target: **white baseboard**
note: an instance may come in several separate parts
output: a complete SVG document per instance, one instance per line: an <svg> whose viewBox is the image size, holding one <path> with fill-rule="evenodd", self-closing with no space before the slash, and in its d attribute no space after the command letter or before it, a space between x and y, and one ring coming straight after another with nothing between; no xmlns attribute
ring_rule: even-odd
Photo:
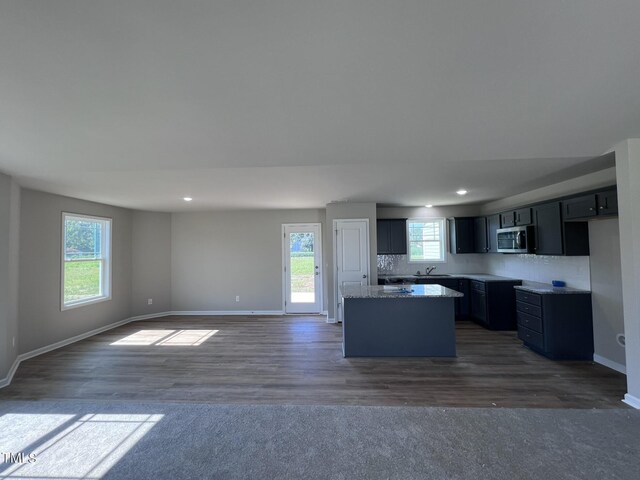
<svg viewBox="0 0 640 480"><path fill-rule="evenodd" d="M284 311L280 310L266 310L244 311L237 311L173 311L168 314L173 315L196 316L260 316L264 315L269 316L279 316L284 315Z"/></svg>
<svg viewBox="0 0 640 480"><path fill-rule="evenodd" d="M150 314L131 317L84 333L25 353L18 355L13 364L6 377L0 380L0 388L8 386L11 382L15 373L21 362L63 347L90 337L132 322L171 315L171 312L160 312L158 313Z"/></svg>
<svg viewBox="0 0 640 480"><path fill-rule="evenodd" d="M12 365L6 377L0 379L0 388L2 388L8 386L11 382L14 375L17 370L20 363L20 359L19 361L17 357L16 359Z"/></svg>
<svg viewBox="0 0 640 480"><path fill-rule="evenodd" d="M327 323L337 323L336 319L334 318L327 317Z"/></svg>
<svg viewBox="0 0 640 480"><path fill-rule="evenodd" d="M593 355L593 361L624 374L626 374L626 366L596 354Z"/></svg>
<svg viewBox="0 0 640 480"><path fill-rule="evenodd" d="M640 398L634 396L627 393L624 398L623 401L625 403L636 409L640 409Z"/></svg>

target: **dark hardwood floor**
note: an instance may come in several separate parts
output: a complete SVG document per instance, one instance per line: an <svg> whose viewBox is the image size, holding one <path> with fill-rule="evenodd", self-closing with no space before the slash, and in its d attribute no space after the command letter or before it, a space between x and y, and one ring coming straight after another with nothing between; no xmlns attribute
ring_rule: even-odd
<svg viewBox="0 0 640 480"><path fill-rule="evenodd" d="M625 376L593 362L551 361L524 348L514 332L492 332L468 322L459 322L457 328L458 358L342 358L340 325L326 324L323 317L189 317L164 318L132 323L24 362L20 366L10 386L0 390L0 399L80 399L209 402L213 403L391 405L466 407L609 408L626 408L621 399L626 391Z"/></svg>

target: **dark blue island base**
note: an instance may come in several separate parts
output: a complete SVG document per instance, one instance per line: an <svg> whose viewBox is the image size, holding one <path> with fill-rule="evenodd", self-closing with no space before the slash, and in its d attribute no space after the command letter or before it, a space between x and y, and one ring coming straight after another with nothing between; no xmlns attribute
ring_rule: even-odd
<svg viewBox="0 0 640 480"><path fill-rule="evenodd" d="M455 334L455 298L462 295L438 285L422 286L413 286L416 294L392 296L387 297L381 290L365 297L343 296L343 353L345 357L456 357Z"/></svg>

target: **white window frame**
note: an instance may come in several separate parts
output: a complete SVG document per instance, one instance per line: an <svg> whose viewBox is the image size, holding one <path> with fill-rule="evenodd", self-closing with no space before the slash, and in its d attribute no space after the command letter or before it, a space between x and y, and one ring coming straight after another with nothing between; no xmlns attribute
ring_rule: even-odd
<svg viewBox="0 0 640 480"><path fill-rule="evenodd" d="M111 300L112 284L112 252L111 248L112 244L112 218L66 212L62 212L62 225L61 240L61 286L60 291L61 307L61 311L68 310L84 306ZM70 262L87 261L85 260L65 260L66 234L66 222L67 218L76 218L89 220L103 223L101 239L102 262L103 262L101 285L101 295L68 302L65 302L65 264Z"/></svg>
<svg viewBox="0 0 640 480"><path fill-rule="evenodd" d="M446 230L446 222L444 217L421 217L419 218L410 218L406 220L407 243L407 263L418 264L441 263L447 263L447 254L446 241L447 237ZM428 222L439 222L441 227L440 230L440 244L441 258L437 260L428 260L424 259L414 260L411 257L411 250L410 227L410 223L425 223Z"/></svg>

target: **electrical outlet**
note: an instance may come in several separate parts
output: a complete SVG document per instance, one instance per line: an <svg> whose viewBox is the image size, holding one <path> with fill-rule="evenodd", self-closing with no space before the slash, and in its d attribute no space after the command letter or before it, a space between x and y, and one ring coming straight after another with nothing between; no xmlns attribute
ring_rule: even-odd
<svg viewBox="0 0 640 480"><path fill-rule="evenodd" d="M152 305L153 304L153 300L154 299L150 298L148 300L148 305Z"/></svg>
<svg viewBox="0 0 640 480"><path fill-rule="evenodd" d="M240 301L240 296L236 296L236 297L235 301L238 302Z"/></svg>

